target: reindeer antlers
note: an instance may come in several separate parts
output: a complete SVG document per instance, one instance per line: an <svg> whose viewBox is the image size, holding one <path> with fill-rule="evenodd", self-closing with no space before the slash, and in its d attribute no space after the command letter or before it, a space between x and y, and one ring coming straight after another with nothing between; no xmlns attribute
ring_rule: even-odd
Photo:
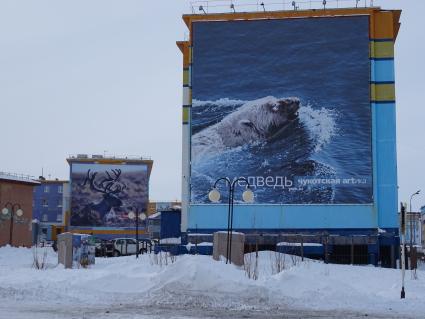
<svg viewBox="0 0 425 319"><path fill-rule="evenodd" d="M89 169L85 180L82 186L86 185L87 181L90 183L90 187L92 190L106 194L117 194L121 192L126 189L126 185L117 183L122 172L120 169L112 169L113 176L106 170L105 173L107 177L103 178L100 182L96 183L95 179L97 172L90 174L91 170Z"/></svg>

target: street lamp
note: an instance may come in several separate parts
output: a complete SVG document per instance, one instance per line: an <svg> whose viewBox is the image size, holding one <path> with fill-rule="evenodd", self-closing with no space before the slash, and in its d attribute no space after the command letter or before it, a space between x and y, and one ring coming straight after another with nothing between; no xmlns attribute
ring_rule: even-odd
<svg viewBox="0 0 425 319"><path fill-rule="evenodd" d="M254 200L254 195L251 189L250 190L250 185L247 179L243 177L238 178L233 180L233 183L228 177L221 177L215 181L213 188L209 193L208 196L211 201L216 203L219 202L221 195L217 187L217 183L221 181L225 181L228 186L228 197L229 195L228 204L228 212L227 235L226 260L226 264L230 262L231 264L231 249L232 243L233 223L233 215L234 195L235 187L238 182L243 181L247 184L245 190L242 195L243 201L247 203L252 203Z"/></svg>
<svg viewBox="0 0 425 319"><path fill-rule="evenodd" d="M16 223L21 220L24 213L22 209L21 208L20 204L14 203L16 204L12 204L11 202L8 202L2 210L1 213L1 219L6 220L10 220L9 235L9 245L12 246L13 226L14 223Z"/></svg>
<svg viewBox="0 0 425 319"><path fill-rule="evenodd" d="M410 260L410 269L414 269L412 267L412 260L413 242L413 220L412 203L412 199L415 195L419 195L420 194L420 190L418 190L410 196L410 219L409 217L410 223L410 250L409 254Z"/></svg>
<svg viewBox="0 0 425 319"><path fill-rule="evenodd" d="M140 213L138 208L134 211L136 212L130 211L128 215L129 219L134 220L135 220L136 230L136 259L138 258L139 254L139 231L138 233L139 225L139 218L142 222L146 220L146 214L144 213Z"/></svg>

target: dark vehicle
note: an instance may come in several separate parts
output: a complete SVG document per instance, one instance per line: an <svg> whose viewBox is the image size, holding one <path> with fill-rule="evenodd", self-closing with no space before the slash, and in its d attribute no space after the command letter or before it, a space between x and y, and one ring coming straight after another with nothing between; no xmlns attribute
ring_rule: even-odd
<svg viewBox="0 0 425 319"><path fill-rule="evenodd" d="M113 256L114 250L114 245L112 241L108 240L104 240L97 238L95 238L95 256L98 257L109 257Z"/></svg>

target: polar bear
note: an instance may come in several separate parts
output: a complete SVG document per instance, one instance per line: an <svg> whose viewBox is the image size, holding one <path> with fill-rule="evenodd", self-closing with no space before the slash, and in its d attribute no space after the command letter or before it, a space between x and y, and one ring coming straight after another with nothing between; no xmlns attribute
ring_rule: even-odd
<svg viewBox="0 0 425 319"><path fill-rule="evenodd" d="M270 96L256 100L247 102L232 113L226 116L219 122L193 135L191 143L192 147L192 161L196 162L198 159L211 157L227 149L245 145L253 142L269 140L284 131L292 122L298 118L298 112L300 105L299 99L294 97L279 99Z"/></svg>

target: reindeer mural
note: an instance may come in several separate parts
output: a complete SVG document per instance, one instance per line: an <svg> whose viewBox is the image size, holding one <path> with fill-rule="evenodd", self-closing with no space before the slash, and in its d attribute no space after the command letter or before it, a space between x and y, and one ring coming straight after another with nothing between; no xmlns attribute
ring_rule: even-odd
<svg viewBox="0 0 425 319"><path fill-rule="evenodd" d="M119 169L112 169L111 172L106 171L102 178L98 178L98 172L93 172L89 169L84 181L80 186L84 187L88 184L92 192L101 193L103 198L97 203L89 203L79 212L77 214L73 214L71 223L81 225L100 226L104 224L105 216L112 211L119 208L123 205L121 198L126 187L124 183L120 182L121 170Z"/></svg>

